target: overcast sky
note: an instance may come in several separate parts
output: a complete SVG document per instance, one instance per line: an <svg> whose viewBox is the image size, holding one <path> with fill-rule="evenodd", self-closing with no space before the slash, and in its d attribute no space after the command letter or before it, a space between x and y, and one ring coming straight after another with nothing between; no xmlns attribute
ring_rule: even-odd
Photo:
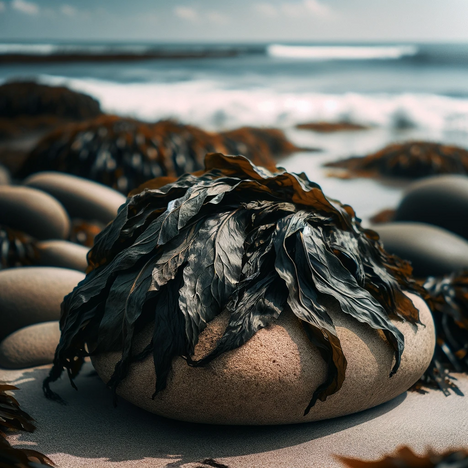
<svg viewBox="0 0 468 468"><path fill-rule="evenodd" d="M0 40L62 40L167 41L228 42L287 41L468 41L468 0L217 0L0 0Z"/></svg>

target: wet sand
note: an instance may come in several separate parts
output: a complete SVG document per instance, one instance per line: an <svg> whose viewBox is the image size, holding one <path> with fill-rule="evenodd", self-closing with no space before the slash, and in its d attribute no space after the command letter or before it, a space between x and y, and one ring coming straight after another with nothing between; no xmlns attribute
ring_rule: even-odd
<svg viewBox="0 0 468 468"><path fill-rule="evenodd" d="M77 381L78 392L71 387L66 376L53 387L68 402L66 406L47 400L42 393L41 383L51 366L45 366L19 371L0 370L0 379L12 382L21 389L15 395L23 408L37 420L37 431L32 434L23 433L8 437L14 445L38 450L49 456L60 468L75 467L112 467L201 468L211 466L202 462L210 458L231 468L300 468L312 467L329 468L342 467L334 455L374 460L396 450L398 446L407 445L420 454L430 447L436 451L464 447L468 438L468 398L453 394L446 398L441 392L432 390L425 394L408 392L385 404L357 414L316 423L263 427L202 425L169 420L146 412L122 400L114 409L110 392L95 374L91 365L87 364ZM456 374L458 386L464 394L468 394L468 376Z"/></svg>

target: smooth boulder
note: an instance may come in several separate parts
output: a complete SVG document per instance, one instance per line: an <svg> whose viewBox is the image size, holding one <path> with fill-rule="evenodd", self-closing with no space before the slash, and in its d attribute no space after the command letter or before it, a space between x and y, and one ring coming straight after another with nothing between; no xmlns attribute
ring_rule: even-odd
<svg viewBox="0 0 468 468"><path fill-rule="evenodd" d="M86 220L96 220L106 224L113 220L116 216L119 207L126 201L126 197L114 190L98 183L76 176L55 172L40 172L30 176L23 182L26 186L36 188L48 193L58 199L64 206L70 217Z"/></svg>
<svg viewBox="0 0 468 468"><path fill-rule="evenodd" d="M71 292L76 285L86 276L82 273L72 269L45 267L22 267L0 271L0 340L23 327L38 323L57 320L60 318L61 303L65 295Z"/></svg>
<svg viewBox="0 0 468 468"><path fill-rule="evenodd" d="M88 248L71 242L59 240L53 240L51 241L44 241L37 243L38 255L37 265L46 266L51 266L72 269L85 272L87 267L87 254L90 250Z"/></svg>
<svg viewBox="0 0 468 468"><path fill-rule="evenodd" d="M70 220L64 208L59 201L43 191L28 187L10 186L0 186L0 223L16 230L24 232L39 240L56 239L64 239L68 236L70 229Z"/></svg>
<svg viewBox="0 0 468 468"><path fill-rule="evenodd" d="M468 239L468 177L460 175L442 175L423 179L410 185L404 195L396 211L394 221L411 221L432 224L446 229Z"/></svg>
<svg viewBox="0 0 468 468"><path fill-rule="evenodd" d="M9 185L11 182L11 177L9 172L7 168L2 165L0 165L0 185Z"/></svg>
<svg viewBox="0 0 468 468"><path fill-rule="evenodd" d="M468 242L463 238L451 232L436 226L422 223L402 222L395 222L372 227L377 231L384 246L387 251L411 262L414 276L420 278L424 278L428 276L441 276L456 271L468 268Z"/></svg>
<svg viewBox="0 0 468 468"><path fill-rule="evenodd" d="M28 326L14 332L5 338L0 343L0 367L11 369L18 369L37 366L51 363L53 361L56 348L60 339L60 330L58 321L52 321Z"/></svg>
<svg viewBox="0 0 468 468"><path fill-rule="evenodd" d="M405 336L405 347L400 368L396 374L388 377L394 361L393 351L381 332L360 323L336 310L329 310L337 329L348 364L345 380L341 389L324 402L318 401L307 416L303 415L314 390L326 379L326 366L318 349L311 344L297 318L288 310L284 311L275 324L259 331L243 346L220 356L204 368L189 367L183 358L175 358L167 388L152 399L155 386L155 376L152 357L131 365L130 373L117 389L117 393L125 399L146 410L175 419L200 423L261 425L299 423L326 419L361 411L383 403L403 393L419 379L431 362L435 342L434 327L430 310L420 297L409 295L420 312L420 320L425 326L414 326L408 323L394 322ZM197 359L210 351L222 334L227 323L227 316L221 315L212 321L201 335L194 354ZM121 354L115 352L92 356L93 365L104 382L108 381ZM139 352L152 339L150 326L138 336L134 351Z"/></svg>

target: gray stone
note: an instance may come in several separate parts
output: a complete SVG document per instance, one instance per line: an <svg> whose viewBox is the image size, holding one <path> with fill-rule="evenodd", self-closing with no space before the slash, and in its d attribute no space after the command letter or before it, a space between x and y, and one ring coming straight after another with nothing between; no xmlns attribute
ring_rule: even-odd
<svg viewBox="0 0 468 468"><path fill-rule="evenodd" d="M106 224L113 220L117 214L118 208L127 200L124 196L118 192L101 184L72 175L55 172L40 172L29 177L23 182L25 185L42 190L50 194L59 200L65 207L71 218L78 218L86 220L96 220Z"/></svg>
<svg viewBox="0 0 468 468"><path fill-rule="evenodd" d="M18 369L37 366L53 362L56 347L60 339L59 321L52 321L28 326L14 332L5 338L0 343L0 367L11 369Z"/></svg>
<svg viewBox="0 0 468 468"><path fill-rule="evenodd" d="M402 222L394 222L373 227L378 233L387 251L411 262L414 276L421 278L429 276L441 276L459 270L468 268L468 242L463 238L451 232L436 226L422 223Z"/></svg>
<svg viewBox="0 0 468 468"><path fill-rule="evenodd" d="M0 271L0 340L17 330L26 326L38 323L57 320L60 318L60 306L64 296L68 294L84 278L84 274L75 270L61 268L41 267L21 267Z"/></svg>
<svg viewBox="0 0 468 468"><path fill-rule="evenodd" d="M88 248L71 242L58 240L56 240L39 242L37 245L39 253L39 257L37 261L37 265L46 266L50 266L68 268L84 272L87 267L87 254L89 250Z"/></svg>
<svg viewBox="0 0 468 468"><path fill-rule="evenodd" d="M421 321L425 326L415 327L408 323L394 323L405 336L405 347L400 368L394 376L388 377L394 361L392 349L381 333L335 310L329 310L337 329L348 364L345 381L341 389L324 402L318 401L306 417L303 413L315 389L326 379L326 366L318 350L312 346L298 320L291 312L285 311L274 325L260 331L249 341L239 348L220 356L205 368L190 368L181 357L173 360L173 370L166 389L152 399L155 383L155 376L152 358L132 364L129 374L117 389L117 393L130 402L146 410L175 419L202 423L259 425L299 423L326 419L349 414L373 407L396 397L413 385L425 371L431 360L435 342L434 327L430 311L420 297L409 295L420 312ZM204 331L196 348L196 358L204 355L212 348L221 335L227 322L225 316L218 316ZM121 354L115 352L93 356L93 364L103 381L107 382ZM138 338L135 351L142 349L151 339L151 331L146 328Z"/></svg>
<svg viewBox="0 0 468 468"><path fill-rule="evenodd" d="M9 186L0 186L0 223L12 228L26 233L39 240L56 239L63 239L68 236L70 228L70 220L63 206L54 198L48 194L42 191L27 187Z"/></svg>
<svg viewBox="0 0 468 468"><path fill-rule="evenodd" d="M394 221L410 221L426 223L442 227L468 239L468 177L461 175L443 175L423 179L412 184L408 188L396 211Z"/></svg>
<svg viewBox="0 0 468 468"><path fill-rule="evenodd" d="M11 182L11 178L10 173L7 168L2 165L0 165L0 185L9 185Z"/></svg>

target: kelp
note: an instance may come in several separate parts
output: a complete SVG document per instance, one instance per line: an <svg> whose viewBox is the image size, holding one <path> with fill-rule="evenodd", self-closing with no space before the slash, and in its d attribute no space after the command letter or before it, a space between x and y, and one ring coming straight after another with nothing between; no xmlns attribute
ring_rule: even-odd
<svg viewBox="0 0 468 468"><path fill-rule="evenodd" d="M274 173L254 165L244 157L213 153L206 156L204 171L184 175L175 181L155 179L133 191L115 219L96 238L95 244L88 256L89 266L86 278L64 299L60 324L62 332L52 369L43 386L46 397L60 399L50 388L50 383L58 379L65 367L73 384L84 356L115 350L121 351L122 355L107 385L114 390L127 375L131 363L153 355L156 378L155 395L166 387L173 359L181 355L191 367L205 366L219 355L242 346L259 330L273 323L284 310L291 310L303 326L312 344L318 347L328 367L327 379L312 393L305 415L319 398L322 402L342 387L347 363L333 321L326 309L333 301L343 313L384 333L394 353L395 363L389 374L397 372L404 347L404 337L390 319L420 323L418 311L403 291L424 292L412 279L409 264L385 252L375 232L363 229L352 208L326 197L319 186L302 174L297 175L280 170ZM196 360L193 353L199 337L209 322L222 312L230 314L228 324L216 347L208 354ZM153 321L153 339L138 356L131 353L135 335Z"/></svg>
<svg viewBox="0 0 468 468"><path fill-rule="evenodd" d="M345 467L352 468L468 468L468 450L464 449L447 451L441 454L428 450L424 455L420 456L414 453L410 447L402 447L397 450L396 455L387 456L377 461L366 461L344 457L336 457L343 463Z"/></svg>
<svg viewBox="0 0 468 468"><path fill-rule="evenodd" d="M207 152L220 152L232 154L244 154L256 164L274 168L273 157L285 155L300 149L289 142L281 130L246 127L221 133L211 133L191 125L186 125L170 120L153 123L147 123L132 119L109 115L104 115L86 122L66 125L46 135L30 153L17 173L17 177L22 178L39 171L49 170L64 172L94 180L126 194L153 177L178 177L185 173L203 169L203 158Z"/></svg>
<svg viewBox="0 0 468 468"><path fill-rule="evenodd" d="M16 448L11 446L6 437L6 431L23 431L32 432L35 430L34 421L30 415L21 409L18 402L10 392L17 390L17 387L0 382L0 467L35 468L46 466L55 466L53 462L46 456L34 450Z"/></svg>
<svg viewBox="0 0 468 468"><path fill-rule="evenodd" d="M34 265L38 257L38 252L35 240L20 231L14 230L6 226L0 225L0 270L13 267Z"/></svg>
<svg viewBox="0 0 468 468"><path fill-rule="evenodd" d="M382 176L408 178L417 178L440 174L468 174L468 150L455 146L422 141L411 141L409 142L391 144L373 154L361 157L353 157L338 161L326 163L325 167L342 169L346 171L344 175L339 173L330 173L334 176L349 178L356 177L377 177Z"/></svg>
<svg viewBox="0 0 468 468"><path fill-rule="evenodd" d="M416 386L417 391L427 387L433 387L441 389L448 396L451 390L457 391L457 387L454 381L450 376L451 371L468 374L468 269L438 278L430 277L424 282L423 286L429 295L425 298L432 312L436 330L436 345L434 355L429 368Z"/></svg>

